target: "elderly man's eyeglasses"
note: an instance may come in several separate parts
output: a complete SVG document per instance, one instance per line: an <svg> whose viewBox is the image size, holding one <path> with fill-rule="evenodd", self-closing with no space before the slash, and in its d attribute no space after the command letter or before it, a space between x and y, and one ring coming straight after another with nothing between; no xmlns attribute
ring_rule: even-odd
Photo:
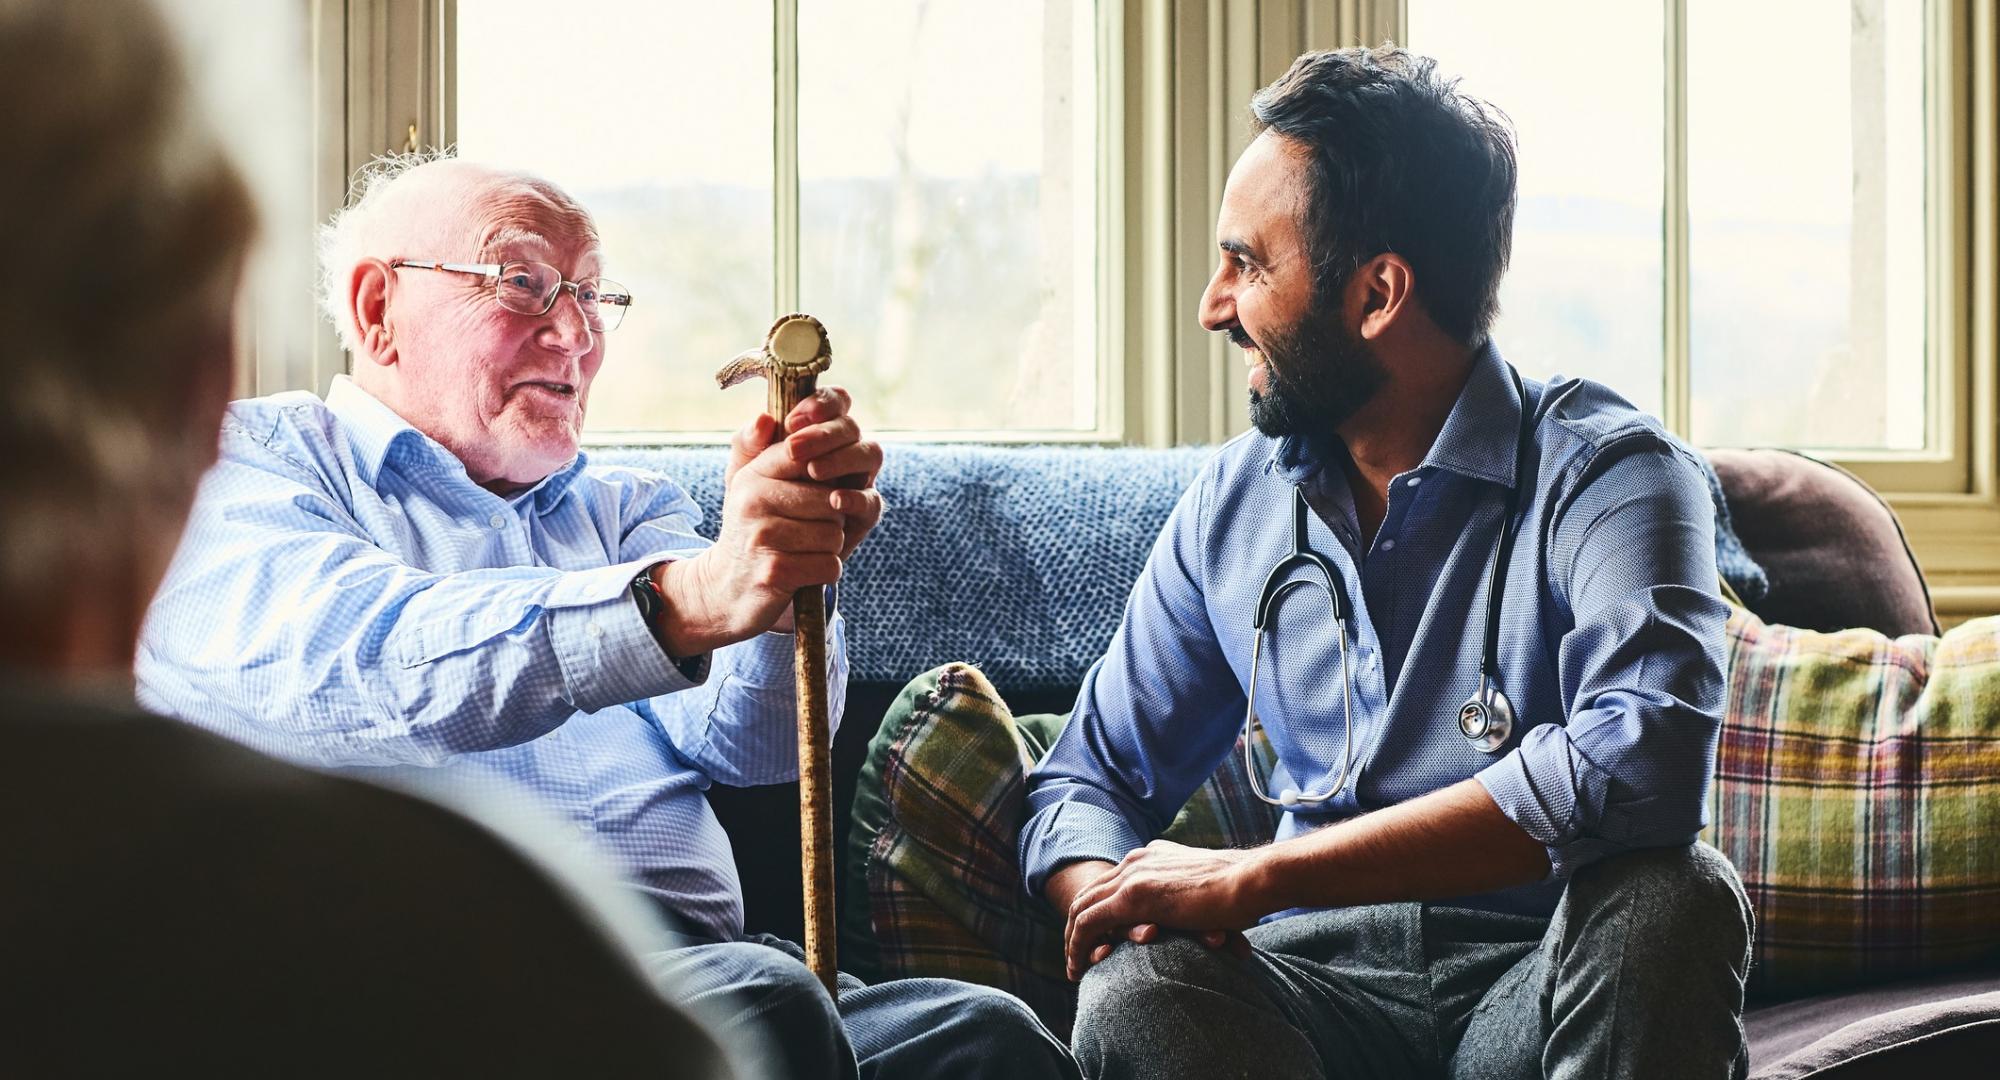
<svg viewBox="0 0 2000 1080"><path fill-rule="evenodd" d="M480 275L492 281L496 301L506 310L532 316L546 315L552 310L561 292L567 289L574 296L589 328L598 332L610 331L619 325L632 302L632 295L622 286L608 279L588 278L575 281L566 280L556 268L540 262L514 262L503 264L473 264L399 259L390 263L391 268L411 268Z"/></svg>

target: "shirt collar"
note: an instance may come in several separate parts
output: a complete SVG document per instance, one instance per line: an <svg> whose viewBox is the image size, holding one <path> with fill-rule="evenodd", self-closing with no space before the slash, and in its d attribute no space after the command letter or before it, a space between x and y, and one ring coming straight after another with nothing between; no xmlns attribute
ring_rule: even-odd
<svg viewBox="0 0 2000 1080"><path fill-rule="evenodd" d="M330 411L340 420L353 453L360 477L371 485L379 484L381 472L392 460L399 472L457 479L474 488L460 460L445 447L410 424L407 420L355 383L348 375L335 375L325 400ZM533 496L538 514L553 507L588 462L581 451L574 460L535 485L508 498L511 504Z"/></svg>
<svg viewBox="0 0 2000 1080"><path fill-rule="evenodd" d="M1441 469L1512 488L1516 480L1519 428L1524 401L1516 393L1509 366L1490 339L1474 354L1469 375L1432 446L1418 470ZM1294 485L1310 479L1330 458L1326 449L1316 447L1305 436L1293 435L1279 439L1265 467Z"/></svg>
<svg viewBox="0 0 2000 1080"><path fill-rule="evenodd" d="M1525 403L1516 390L1510 367L1490 339L1474 356L1469 376L1419 469L1441 469L1511 488L1515 485L1521 420Z"/></svg>

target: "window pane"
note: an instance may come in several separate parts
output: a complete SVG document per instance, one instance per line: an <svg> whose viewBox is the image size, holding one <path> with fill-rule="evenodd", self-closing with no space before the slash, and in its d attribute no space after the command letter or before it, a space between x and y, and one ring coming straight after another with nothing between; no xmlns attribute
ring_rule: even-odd
<svg viewBox="0 0 2000 1080"><path fill-rule="evenodd" d="M1519 193L1514 247L1494 334L1503 354L1530 376L1579 375L1607 383L1644 410L1658 413L1663 397L1663 320L1664 30L1661 3L1548 0L1501 5L1484 0L1409 0L1409 35L1413 49L1437 59L1445 72L1463 76L1463 88L1509 114L1518 137ZM1585 41L1587 48L1550 44Z"/></svg>
<svg viewBox="0 0 2000 1080"><path fill-rule="evenodd" d="M871 426L893 429L1090 429L1096 427L1094 14L1089 0L1056 0L996 5L987 0L932 0L923 4L852 0L800 0L800 290L802 307L825 320L835 347L833 380L852 388Z"/></svg>
<svg viewBox="0 0 2000 1080"><path fill-rule="evenodd" d="M1702 445L1774 444L1826 448L1922 448L1925 444L1923 4L1912 0L1764 0L1756 4L1693 0L1688 4L1688 123L1692 435Z"/></svg>
<svg viewBox="0 0 2000 1080"><path fill-rule="evenodd" d="M543 174L576 196L596 217L608 258L606 274L632 289L636 301L622 325L607 337L606 359L592 392L587 424L594 433L624 430L721 430L739 424L744 405L717 392L713 374L731 355L761 340L773 314L772 5L719 4L688 0L606 0L575 10L522 0L482 0L458 5L458 145L463 157ZM581 79L550 79L539 57L589 58Z"/></svg>

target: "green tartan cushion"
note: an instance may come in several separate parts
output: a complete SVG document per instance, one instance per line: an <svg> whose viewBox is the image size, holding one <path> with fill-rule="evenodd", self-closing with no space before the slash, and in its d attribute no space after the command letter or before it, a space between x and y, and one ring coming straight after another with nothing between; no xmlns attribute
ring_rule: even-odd
<svg viewBox="0 0 2000 1080"><path fill-rule="evenodd" d="M840 936L843 967L867 978L950 977L1006 989L1021 997L1058 1032L1068 1033L1075 990L1062 975L1061 920L1044 902L1027 894L1021 880L1016 843L1025 815L1025 772L1054 739L1066 717L1045 715L1014 718L983 674L966 664L950 664L927 673L906 687L872 742L859 779L848 840L846 895L865 902L847 904ZM1250 846L1270 841L1277 823L1275 811L1251 795L1239 768L1226 765L1201 787L1164 835L1197 847Z"/></svg>
<svg viewBox="0 0 2000 1080"><path fill-rule="evenodd" d="M1729 688L1706 838L1737 865L1758 918L1751 990L1762 995L1793 995L2000 958L2000 661L2000 617L1968 622L1942 635L1890 638L1869 629L1822 633L1772 625L1739 608L1727 625Z"/></svg>

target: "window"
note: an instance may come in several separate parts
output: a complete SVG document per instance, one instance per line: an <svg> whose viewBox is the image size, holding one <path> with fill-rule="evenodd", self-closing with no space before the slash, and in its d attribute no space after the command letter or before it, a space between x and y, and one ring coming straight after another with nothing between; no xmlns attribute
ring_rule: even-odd
<svg viewBox="0 0 2000 1080"><path fill-rule="evenodd" d="M1790 0L1752 5L1700 0L1687 5L1687 49L1686 120L1690 433L1701 444L1770 444L1837 449L1922 450L1927 444L1926 413L1923 4L1906 0Z"/></svg>
<svg viewBox="0 0 2000 1080"><path fill-rule="evenodd" d="M1521 167L1515 253L1495 333L1505 352L1531 373L1585 375L1607 383L1700 445L1782 445L1845 453L1950 452L1939 416L1934 365L1950 352L1927 334L1928 201L1927 4L1902 0L1761 0L1757 5L1705 0L1610 4L1573 0L1496 5L1477 0L1407 0L1410 44L1464 77L1464 87L1508 112L1517 126Z"/></svg>
<svg viewBox="0 0 2000 1080"><path fill-rule="evenodd" d="M735 352L758 343L775 315L796 308L823 318L835 346L832 380L855 389L873 429L1084 437L1107 427L1098 354L1096 13L1090 0L1044 0L1000 7L974 0L797 0L796 4L717 4L688 0L604 0L584 18L549 18L546 3L486 0L455 7L455 142L463 156L522 167L554 178L595 212L604 235L610 275L632 288L638 303L612 339L589 412L593 437L611 439L734 428L745 406L717 392L712 375ZM554 80L522 56L588 57L588 80Z"/></svg>
<svg viewBox="0 0 2000 1080"><path fill-rule="evenodd" d="M1663 254L1661 232L1664 191L1662 18L1658 4L1606 4L1577 0L1544 3L1526 19L1522 7L1441 0L1410 0L1411 47L1439 59L1445 71L1463 77L1463 88L1507 113L1516 130L1519 173L1514 247L1494 334L1505 355L1531 376L1583 375L1612 385L1641 408L1658 414L1663 408ZM1526 38L1555 26L1598 47L1562 51L1559 60L1524 63Z"/></svg>

